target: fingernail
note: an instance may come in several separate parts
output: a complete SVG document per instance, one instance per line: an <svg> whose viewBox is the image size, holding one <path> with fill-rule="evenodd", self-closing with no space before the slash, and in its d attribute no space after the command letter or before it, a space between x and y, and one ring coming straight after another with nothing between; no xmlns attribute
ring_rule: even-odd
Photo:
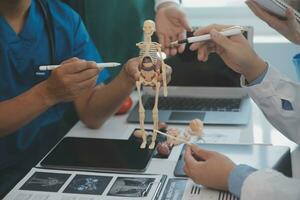
<svg viewBox="0 0 300 200"><path fill-rule="evenodd" d="M198 55L198 60L201 61L203 61L201 59L201 55Z"/></svg>

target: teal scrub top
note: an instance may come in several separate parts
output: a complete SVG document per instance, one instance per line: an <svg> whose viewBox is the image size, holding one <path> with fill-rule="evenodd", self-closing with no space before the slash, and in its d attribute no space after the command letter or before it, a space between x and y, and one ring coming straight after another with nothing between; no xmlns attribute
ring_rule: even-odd
<svg viewBox="0 0 300 200"><path fill-rule="evenodd" d="M4 17L0 16L0 101L9 100L29 90L35 85L49 77L51 72L47 72L44 76L36 76L35 73L39 66L50 64L48 36L45 26L45 22L42 13L37 4L36 0L32 1L25 24L21 32L17 35L7 22ZM6 137L0 139L0 170L18 163L21 161L25 162L29 157L33 159L42 156L62 137L61 133L57 130L66 110L73 105L70 103L60 103L50 108L32 121L17 131ZM55 64L58 64L70 58L75 57L87 60L92 60L98 62L102 61L79 15L69 7L57 0L48 1L49 13L52 18L52 28L54 33L56 54ZM98 84L109 77L108 71L103 71L99 77Z"/></svg>
<svg viewBox="0 0 300 200"><path fill-rule="evenodd" d="M154 0L69 0L72 6L73 7L80 12L86 25L87 29L94 41L95 45L100 52L104 60L119 62L124 64L131 58L139 56L139 50L136 46L137 43L143 40L143 24L145 20L150 19L154 20L155 13L154 10ZM109 69L111 77L115 76L121 68L117 68Z"/></svg>

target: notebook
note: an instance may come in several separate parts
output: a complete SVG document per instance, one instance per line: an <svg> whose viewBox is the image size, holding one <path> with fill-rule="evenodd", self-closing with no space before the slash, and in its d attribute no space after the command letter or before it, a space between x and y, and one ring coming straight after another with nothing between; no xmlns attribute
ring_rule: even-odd
<svg viewBox="0 0 300 200"><path fill-rule="evenodd" d="M286 9L291 6L284 0L253 0L256 2L264 8L270 12L276 15L281 17L285 17L286 15ZM300 13L294 9L295 15L298 21L300 22Z"/></svg>

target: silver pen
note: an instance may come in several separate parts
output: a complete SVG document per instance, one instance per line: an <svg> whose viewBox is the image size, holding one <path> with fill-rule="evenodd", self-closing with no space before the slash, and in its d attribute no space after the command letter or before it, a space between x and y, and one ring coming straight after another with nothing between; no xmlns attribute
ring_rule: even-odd
<svg viewBox="0 0 300 200"><path fill-rule="evenodd" d="M188 43L192 43L206 41L211 40L211 38L210 34L205 34L205 35L190 37L182 40L171 42L170 47L174 47L179 45L181 44ZM244 32L245 30L246 29L240 26L234 26L232 27L226 28L219 32L221 34L228 37L231 36L238 35Z"/></svg>

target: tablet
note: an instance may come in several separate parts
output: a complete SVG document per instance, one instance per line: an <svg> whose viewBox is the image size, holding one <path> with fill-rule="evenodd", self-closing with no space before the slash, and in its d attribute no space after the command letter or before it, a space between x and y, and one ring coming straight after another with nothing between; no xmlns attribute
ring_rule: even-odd
<svg viewBox="0 0 300 200"><path fill-rule="evenodd" d="M280 17L285 18L286 16L286 10L289 6L290 7L285 1L281 0L255 0L258 4L268 11ZM300 22L300 13L298 12L294 9L295 15L298 21Z"/></svg>
<svg viewBox="0 0 300 200"><path fill-rule="evenodd" d="M215 144L201 143L196 145L198 145L202 148L207 150L214 151L224 154L237 164L246 164L251 166L257 169L267 168L271 168L276 170L280 172L289 177L293 176L292 175L290 150L289 147L282 146L278 146L255 144ZM184 155L186 144L181 152L174 171L174 175L180 177L187 177L183 169L185 164L184 159ZM201 158L197 158L197 160L201 160Z"/></svg>
<svg viewBox="0 0 300 200"><path fill-rule="evenodd" d="M40 166L47 168L75 170L105 171L114 172L141 172L145 171L154 151L148 148L140 149L140 143L133 140L123 140L103 139L85 138L65 137L42 161Z"/></svg>

